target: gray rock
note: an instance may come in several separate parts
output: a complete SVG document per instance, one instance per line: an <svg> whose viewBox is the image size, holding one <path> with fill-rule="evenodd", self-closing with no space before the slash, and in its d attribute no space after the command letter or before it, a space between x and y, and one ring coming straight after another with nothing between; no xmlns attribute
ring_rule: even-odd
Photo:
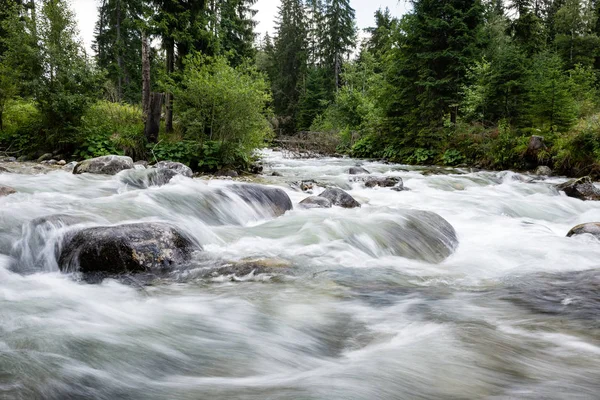
<svg viewBox="0 0 600 400"><path fill-rule="evenodd" d="M238 175L237 171L229 169L221 169L215 173L215 176L226 177L238 177Z"/></svg>
<svg viewBox="0 0 600 400"><path fill-rule="evenodd" d="M283 175L282 174L276 171L275 171L271 173L271 176L275 176L279 177Z"/></svg>
<svg viewBox="0 0 600 400"><path fill-rule="evenodd" d="M63 159L59 160L56 164L56 165L61 166L65 166L67 164L65 160Z"/></svg>
<svg viewBox="0 0 600 400"><path fill-rule="evenodd" d="M306 198L299 203L301 207L306 208L329 208L333 207L331 202L328 198L317 196L311 196Z"/></svg>
<svg viewBox="0 0 600 400"><path fill-rule="evenodd" d="M128 156L108 155L90 159L77 163L73 170L74 174L88 173L97 174L114 175L121 171L131 169L133 168L133 160Z"/></svg>
<svg viewBox="0 0 600 400"><path fill-rule="evenodd" d="M566 236L569 237L575 236L583 234L590 234L600 240L600 222L593 222L591 223L586 223L578 225L574 227L568 232Z"/></svg>
<svg viewBox="0 0 600 400"><path fill-rule="evenodd" d="M232 191L249 204L253 204L257 203L271 210L274 216L279 216L284 214L285 212L293 209L292 203L288 195L281 189L255 184L237 184L231 186Z"/></svg>
<svg viewBox="0 0 600 400"><path fill-rule="evenodd" d="M544 142L544 136L532 135L528 143L527 151L528 153L533 154L537 153L538 151L546 148L546 146Z"/></svg>
<svg viewBox="0 0 600 400"><path fill-rule="evenodd" d="M570 180L562 184L556 185L555 188L560 191L564 191L567 196L577 198L583 200L600 200L600 189L595 187L592 180L590 176Z"/></svg>
<svg viewBox="0 0 600 400"><path fill-rule="evenodd" d="M372 176L364 180L365 187L372 188L377 186L382 187L402 187L403 183L402 179L398 177L382 176L378 177Z"/></svg>
<svg viewBox="0 0 600 400"><path fill-rule="evenodd" d="M161 186L169 183L172 178L178 175L176 171L169 169L161 169L151 168L149 169L136 169L128 171L126 173L119 175L119 179L124 183L134 188L143 189L152 186Z"/></svg>
<svg viewBox="0 0 600 400"><path fill-rule="evenodd" d="M144 169L148 168L148 162L144 160L139 160L134 163L134 168L137 169Z"/></svg>
<svg viewBox="0 0 600 400"><path fill-rule="evenodd" d="M349 169L348 173L352 175L365 174L370 174L370 172L362 167L358 166L354 166Z"/></svg>
<svg viewBox="0 0 600 400"><path fill-rule="evenodd" d="M360 203L359 203L350 195L344 191L340 189L336 188L329 188L319 195L321 197L327 198L333 205L340 206L344 208L349 208L360 207Z"/></svg>
<svg viewBox="0 0 600 400"><path fill-rule="evenodd" d="M170 161L160 161L154 165L154 168L163 169L169 169L174 171L177 173L190 178L193 176L192 170L186 165L182 163Z"/></svg>
<svg viewBox="0 0 600 400"><path fill-rule="evenodd" d="M2 185L0 185L0 197L2 197L16 193L18 192L13 188L8 186Z"/></svg>
<svg viewBox="0 0 600 400"><path fill-rule="evenodd" d="M189 261L191 254L194 250L200 250L202 248L169 224L152 222L154 223L139 223L111 226L105 226L82 229L66 239L59 260L59 265L62 271L69 272L79 271L85 274L95 273L110 274L123 274L140 272L155 273L167 272L173 270Z"/></svg>
<svg viewBox="0 0 600 400"><path fill-rule="evenodd" d="M0 161L5 162L14 162L18 160L14 157L10 156L6 157L3 157Z"/></svg>
<svg viewBox="0 0 600 400"><path fill-rule="evenodd" d="M72 172L77 164L77 162L73 161L66 164L62 167L62 170L69 172Z"/></svg>
<svg viewBox="0 0 600 400"><path fill-rule="evenodd" d="M546 176L550 176L552 175L552 171L550 167L546 166L538 166L535 171L534 174L537 175Z"/></svg>
<svg viewBox="0 0 600 400"><path fill-rule="evenodd" d="M18 157L16 161L19 162L25 162L29 160L29 157L25 155L21 155L23 156Z"/></svg>
<svg viewBox="0 0 600 400"><path fill-rule="evenodd" d="M53 158L53 154L51 153L45 153L37 159L37 162L40 162L52 159Z"/></svg>

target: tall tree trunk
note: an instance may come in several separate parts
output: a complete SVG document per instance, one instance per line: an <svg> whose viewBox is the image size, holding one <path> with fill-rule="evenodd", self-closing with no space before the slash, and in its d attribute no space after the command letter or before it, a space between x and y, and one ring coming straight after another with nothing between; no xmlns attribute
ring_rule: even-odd
<svg viewBox="0 0 600 400"><path fill-rule="evenodd" d="M150 67L149 48L148 37L144 31L142 34L142 103L144 122L147 122L150 103Z"/></svg>
<svg viewBox="0 0 600 400"><path fill-rule="evenodd" d="M166 47L166 64L167 76L171 77L174 71L174 61L175 63L174 55L174 39L169 38L165 41ZM173 96L170 92L166 94L165 105L166 109L165 118L165 127L167 132L172 132L173 128Z"/></svg>
<svg viewBox="0 0 600 400"><path fill-rule="evenodd" d="M164 94L160 93L153 92L150 96L150 101L148 111L148 116L146 120L145 127L145 134L146 138L149 143L156 143L158 139L159 130L160 126L160 118Z"/></svg>
<svg viewBox="0 0 600 400"><path fill-rule="evenodd" d="M121 1L117 0L116 33L116 43L118 72L117 87L117 98L119 102L122 100L122 75L123 71L122 62L122 55L121 32Z"/></svg>

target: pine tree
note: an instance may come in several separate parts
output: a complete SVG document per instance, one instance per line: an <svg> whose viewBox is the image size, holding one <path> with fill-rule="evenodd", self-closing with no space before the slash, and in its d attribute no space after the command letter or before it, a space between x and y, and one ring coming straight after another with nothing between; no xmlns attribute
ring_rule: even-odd
<svg viewBox="0 0 600 400"><path fill-rule="evenodd" d="M38 28L41 52L41 64L44 72L38 77L39 83L36 87L36 100L44 120L48 135L46 138L47 144L54 148L63 141L70 142L68 135L74 133L74 128L80 124L81 117L97 92L97 76L90 61L86 58L84 49L78 38L78 33L74 15L65 0L48 0L42 6Z"/></svg>
<svg viewBox="0 0 600 400"><path fill-rule="evenodd" d="M592 2L588 0L565 0L564 4L557 12L555 18L555 28L557 33L555 41L557 49L561 54L568 68L572 68L577 64L581 64L585 66L593 65L600 46L600 40L595 31L596 23L596 17L594 11Z"/></svg>
<svg viewBox="0 0 600 400"><path fill-rule="evenodd" d="M528 106L531 120L533 125L549 131L559 130L564 131L572 125L576 117L574 97L569 93L569 82L568 77L563 71L562 61L559 56L548 52L543 52L535 56L533 63L529 79L529 97Z"/></svg>
<svg viewBox="0 0 600 400"><path fill-rule="evenodd" d="M254 43L256 36L254 30L256 23L253 19L257 12L252 6L256 3L256 0L221 0L219 12L219 25L218 38L221 52L227 55L230 62L234 67L241 64L243 60L252 58L255 54Z"/></svg>
<svg viewBox="0 0 600 400"><path fill-rule="evenodd" d="M344 61L351 53L355 46L356 35L355 16L355 11L350 5L349 0L326 0L325 4L324 25L322 44L322 51L324 64L328 67L331 72L332 80L332 91L336 91L341 85L340 75L342 71L342 66Z"/></svg>
<svg viewBox="0 0 600 400"><path fill-rule="evenodd" d="M529 55L533 55L542 49L546 41L543 28L542 19L536 13L535 3L531 0L513 0L509 7L517 13L517 18L514 18L511 25L512 32L515 42L523 48Z"/></svg>
<svg viewBox="0 0 600 400"><path fill-rule="evenodd" d="M272 87L275 113L280 117L279 130L286 133L291 133L295 130L298 111L298 104L306 72L307 48L306 42L307 38L303 5L301 0L283 0L279 9L274 50L274 68L272 80Z"/></svg>
<svg viewBox="0 0 600 400"><path fill-rule="evenodd" d="M140 0L104 0L98 8L98 19L95 29L95 38L93 47L96 53L96 60L99 67L107 70L107 76L115 88L115 101L125 100L134 103L139 102L141 91L141 29L142 15L144 11L144 2Z"/></svg>
<svg viewBox="0 0 600 400"><path fill-rule="evenodd" d="M393 31L397 23L396 19L391 17L390 10L386 6L385 10L379 9L375 12L375 26L364 30L370 34L370 36L367 42L367 50L372 54L378 58L381 58L391 48L392 40L391 40Z"/></svg>
<svg viewBox="0 0 600 400"><path fill-rule="evenodd" d="M455 121L462 94L462 88L466 82L466 71L473 62L478 49L477 40L483 18L483 8L479 0L456 0L441 2L434 0L414 0L413 5L413 12L402 19L396 34L396 41L388 57L387 81L389 90L385 99L390 130L406 135L419 146L428 146L428 139L423 135L435 128L442 126L445 116L449 113L451 122Z"/></svg>
<svg viewBox="0 0 600 400"><path fill-rule="evenodd" d="M307 50L308 64L311 66L320 66L323 62L322 48L324 36L324 6L322 0L307 0L306 5L306 16L308 29L307 32Z"/></svg>

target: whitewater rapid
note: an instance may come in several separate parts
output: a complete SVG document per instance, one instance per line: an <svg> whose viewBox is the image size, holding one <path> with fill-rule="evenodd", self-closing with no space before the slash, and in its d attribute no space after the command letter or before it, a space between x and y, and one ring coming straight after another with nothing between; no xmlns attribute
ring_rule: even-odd
<svg viewBox="0 0 600 400"><path fill-rule="evenodd" d="M413 167L341 158L287 159L279 151L263 150L265 172L253 181L284 189L295 208L276 218L257 205L217 194L230 192L231 180L190 179L178 175L165 185L140 189L131 185L133 171L124 171L115 176L75 175L60 170L38 175L0 173L0 183L15 188L18 193L0 198L0 399L542 399L599 399L600 387L600 242L590 236L564 237L578 223L600 221L600 202L575 200L557 192L553 186L564 178L535 179L511 172L472 171L467 169ZM67 226L42 231L32 228L31 220L57 214L73 217L79 227L146 221L166 221L186 232L204 247L190 268L154 280L107 279L93 285L59 270L55 255ZM454 226L459 244L448 258L398 256L385 225L403 221L408 209L434 212ZM303 209L297 204L311 194L296 189L301 180L315 180L313 195L329 186L341 187L362 204L360 208ZM346 173L357 162L373 174L400 177L409 190L399 192L384 188L366 188ZM250 260L269 264L268 270L248 269L237 275L234 267ZM215 266L224 266L228 269L206 274Z"/></svg>

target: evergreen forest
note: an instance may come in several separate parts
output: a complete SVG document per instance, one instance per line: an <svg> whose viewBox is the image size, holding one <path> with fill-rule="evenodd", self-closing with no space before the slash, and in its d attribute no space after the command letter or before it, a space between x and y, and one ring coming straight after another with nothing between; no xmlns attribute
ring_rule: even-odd
<svg viewBox="0 0 600 400"><path fill-rule="evenodd" d="M110 154L121 154L148 161L172 160L186 163L196 171L212 172L226 167L244 171L251 166L254 150L282 137L292 137L302 131L332 144L325 152L411 164L465 165L493 169L527 169L544 164L565 175L600 175L600 0L411 0L409 13L396 18L387 8L376 11L371 28L358 30L350 0L281 0L274 32L257 34L255 0L99 0L92 52L87 51L81 40L72 8L67 0L0 0L0 148L5 154L32 160L50 152L57 158L76 160ZM531 136L543 136L543 146L531 152Z"/></svg>

